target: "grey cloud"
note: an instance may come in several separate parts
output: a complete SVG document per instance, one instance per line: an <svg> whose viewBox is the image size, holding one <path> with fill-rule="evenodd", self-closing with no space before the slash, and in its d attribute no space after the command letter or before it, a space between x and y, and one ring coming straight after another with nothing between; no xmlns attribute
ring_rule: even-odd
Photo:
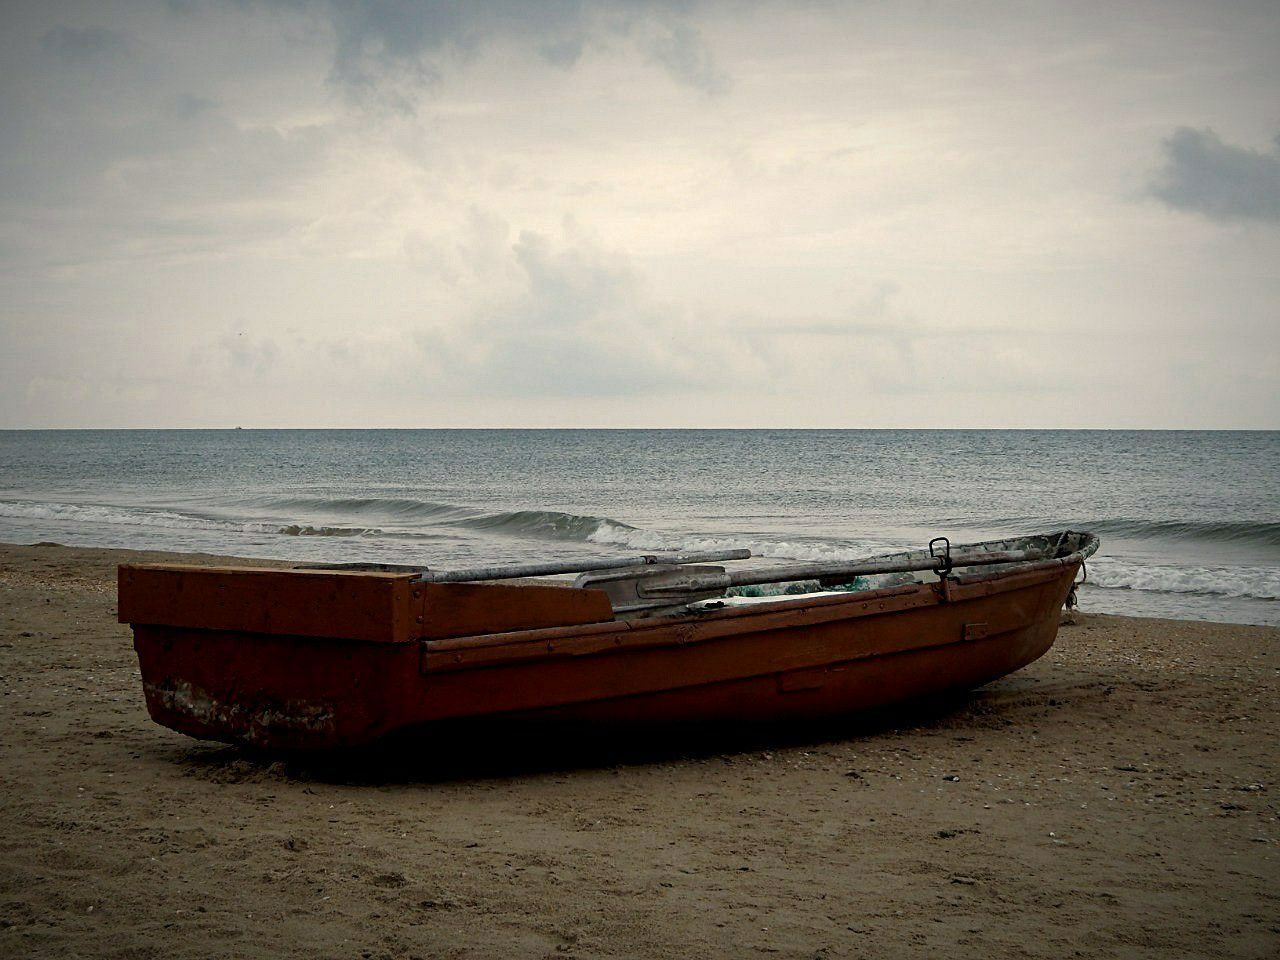
<svg viewBox="0 0 1280 960"><path fill-rule="evenodd" d="M24 85L5 114L0 149L3 189L0 199L0 244L13 250L5 265L60 264L145 257L206 249L212 244L275 235L300 219L295 211L289 224L280 222L291 191L321 167L332 134L320 125L285 126L256 119L245 123L208 96L147 82L151 61L142 55L129 69L92 69L94 84L59 68L45 83Z"/></svg>
<svg viewBox="0 0 1280 960"><path fill-rule="evenodd" d="M677 82L712 94L726 89L729 77L717 64L702 35L687 21L694 4L672 0L617 0L590 4L577 0L544 0L535 4L520 0L473 0L464 4L439 0L273 0L286 8L319 8L334 30L336 44L331 79L358 98L375 97L410 113L420 87L438 78L451 60L466 60L491 40L512 40L528 43L548 63L567 70L578 62L588 44L614 38L630 38Z"/></svg>
<svg viewBox="0 0 1280 960"><path fill-rule="evenodd" d="M83 62L97 60L127 47L127 39L122 35L109 29L98 27L83 28L61 25L46 32L41 39L43 49L69 62Z"/></svg>
<svg viewBox="0 0 1280 960"><path fill-rule="evenodd" d="M310 213L289 208L290 193L325 161L327 145L325 130L311 126L283 131L267 125L241 126L199 98L179 97L139 123L115 127L88 117L73 132L60 125L38 130L40 149L0 151L10 163L5 181L15 189L0 207L9 221L0 228L0 237L16 232L14 239L36 263L70 265L83 261L151 259L201 252L281 234L312 217Z"/></svg>
<svg viewBox="0 0 1280 960"><path fill-rule="evenodd" d="M0 83L1 248L9 265L73 265L109 253L112 260L206 250L216 241L253 243L303 225L314 214L290 198L303 195L334 147L368 118L340 114L336 120L315 106L325 98L317 83L312 103L289 87L290 104L275 116L246 110L231 91L209 81L227 72L264 85L281 76L280 63L323 71L329 58L330 79L351 92L412 111L430 77L490 43L523 43L549 63L568 70L590 48L614 40L638 46L668 38L653 59L685 83L709 89L721 75L700 37L687 22L695 5L661 0L588 4L575 0L454 3L399 0L254 0L242 4L220 5L192 1L138 13L127 5L32 6L7 26L5 83ZM220 40L256 17L266 33L285 24L295 43L279 43L280 61L254 61L250 52L220 48Z"/></svg>
<svg viewBox="0 0 1280 960"><path fill-rule="evenodd" d="M208 255L282 236L314 219L315 213L294 201L322 168L336 134L331 121L292 86L276 111L245 107L244 88L260 90L262 103L272 104L279 96L271 84L291 66L314 68L315 102L322 102L323 48L263 41L281 55L264 62L250 45L231 49L221 38L253 25L245 6L206 7L204 17L178 16L160 5L102 3L6 7L0 38L0 172L0 274L16 277L93 265L111 268L134 261L169 262L175 257Z"/></svg>
<svg viewBox="0 0 1280 960"><path fill-rule="evenodd" d="M708 93L721 93L727 90L729 85L729 76L718 67L706 43L697 31L683 24L678 24L667 33L654 38L649 45L649 53L654 60L664 66L673 78Z"/></svg>
<svg viewBox="0 0 1280 960"><path fill-rule="evenodd" d="M1170 207L1200 214L1218 221L1254 220L1280 222L1280 136L1271 151L1267 153L1227 144L1211 129L1198 130L1182 127L1164 141L1166 162L1150 186L1151 193Z"/></svg>
<svg viewBox="0 0 1280 960"><path fill-rule="evenodd" d="M516 299L482 325L488 349L481 368L492 392L570 396L632 395L679 384L684 379L677 359L645 336L656 328L655 318L628 263L585 245L557 251L549 239L533 232L523 232L511 249L523 276L523 289Z"/></svg>
<svg viewBox="0 0 1280 960"><path fill-rule="evenodd" d="M539 45L539 51L543 58L553 65L563 68L572 67L582 56L586 41L585 34L577 34L554 40L545 42Z"/></svg>
<svg viewBox="0 0 1280 960"><path fill-rule="evenodd" d="M218 104L213 100L190 93L179 94L173 103L173 112L182 118L188 118L207 113L217 108Z"/></svg>
<svg viewBox="0 0 1280 960"><path fill-rule="evenodd" d="M559 243L540 233L525 230L507 248L504 263L486 265L475 280L489 287L503 277L509 292L496 304L483 306L466 320L421 331L417 340L425 362L434 369L437 388L458 394L540 397L638 397L673 390L697 390L729 382L746 367L761 367L748 346L726 345L713 366L700 361L689 338L689 318L651 298L628 258L579 238ZM700 330L698 341L715 336L714 330Z"/></svg>
<svg viewBox="0 0 1280 960"><path fill-rule="evenodd" d="M246 335L243 330L233 334L229 332L213 340L200 344L191 351L188 360L190 367L203 375L233 376L239 379L260 379L270 374L280 358L281 352L275 340L269 336Z"/></svg>

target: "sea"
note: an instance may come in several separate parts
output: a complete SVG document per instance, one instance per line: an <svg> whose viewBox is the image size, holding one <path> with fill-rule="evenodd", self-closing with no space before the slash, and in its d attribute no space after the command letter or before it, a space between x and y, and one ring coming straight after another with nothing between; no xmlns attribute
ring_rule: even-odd
<svg viewBox="0 0 1280 960"><path fill-rule="evenodd" d="M664 551L745 548L771 559L848 559L925 545L942 534L956 543L1067 528L1097 532L1103 543L1078 594L1085 611L1187 619L1280 625L1280 432L917 430L233 430L0 431L0 541L182 551L306 561L383 561L443 569L486 563L630 556Z"/></svg>

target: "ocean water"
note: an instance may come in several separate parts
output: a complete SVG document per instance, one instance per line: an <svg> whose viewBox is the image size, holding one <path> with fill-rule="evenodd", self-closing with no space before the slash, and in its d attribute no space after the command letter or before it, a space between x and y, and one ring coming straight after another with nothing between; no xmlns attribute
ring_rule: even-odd
<svg viewBox="0 0 1280 960"><path fill-rule="evenodd" d="M1064 528L1094 530L1104 541L1080 596L1086 611L1280 625L1280 432L976 431L832 431L196 430L192 431L0 431L0 540L176 550L304 560L401 562L443 568L489 562L624 555L665 550L746 547L773 559L835 559L921 546L941 534L956 542Z"/></svg>

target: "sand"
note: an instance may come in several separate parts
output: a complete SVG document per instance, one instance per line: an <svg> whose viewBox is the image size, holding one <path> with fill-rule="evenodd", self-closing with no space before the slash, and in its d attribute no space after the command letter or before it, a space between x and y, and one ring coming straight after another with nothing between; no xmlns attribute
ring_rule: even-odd
<svg viewBox="0 0 1280 960"><path fill-rule="evenodd" d="M144 555L105 550L0 545L0 957L822 957L1280 957L1280 785L1276 784L1280 629L1079 615L1046 657L1012 677L941 705L796 732L775 743L653 744L649 753L590 762L554 751L513 763L440 770L425 747L416 756L375 757L356 767L300 767L188 739L155 725L146 716L128 628L114 623L114 564Z"/></svg>

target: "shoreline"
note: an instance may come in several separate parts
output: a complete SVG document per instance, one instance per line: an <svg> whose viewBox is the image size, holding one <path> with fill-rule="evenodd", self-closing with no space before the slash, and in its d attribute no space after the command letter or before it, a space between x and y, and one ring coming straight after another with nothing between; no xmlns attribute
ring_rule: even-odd
<svg viewBox="0 0 1280 960"><path fill-rule="evenodd" d="M376 757L358 768L310 768L181 737L146 718L128 628L115 623L115 565L123 561L227 562L214 555L0 544L0 813L8 827L0 841L0 947L11 956L717 957L758 954L798 958L958 956L1267 957L1280 952L1280 851L1274 735L1280 715L1280 628L1078 614L1045 657L1013 675L932 709L903 710L861 725L815 727L770 744L726 741L700 746L667 743L650 755L584 762L555 754L529 769L493 756L471 770L441 771L429 755Z"/></svg>

